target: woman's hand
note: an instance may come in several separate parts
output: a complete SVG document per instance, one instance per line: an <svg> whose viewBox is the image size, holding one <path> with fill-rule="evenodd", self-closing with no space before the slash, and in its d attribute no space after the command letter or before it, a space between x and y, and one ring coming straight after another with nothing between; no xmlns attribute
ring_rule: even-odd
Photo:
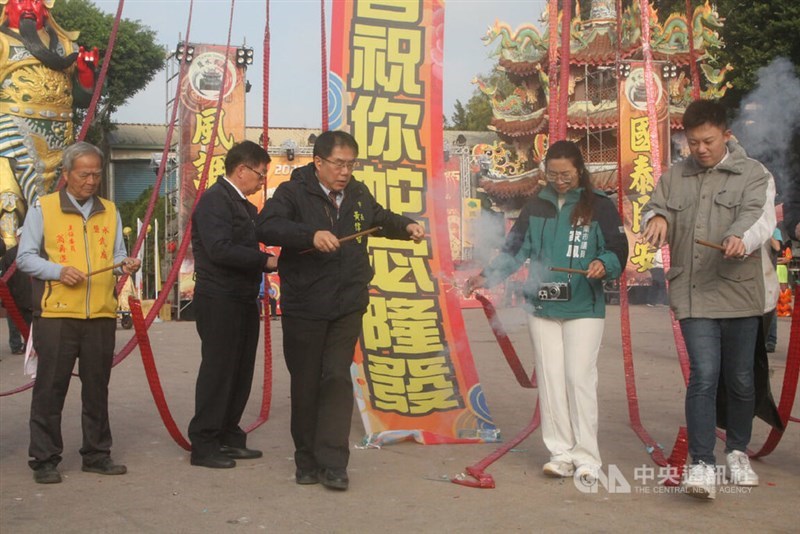
<svg viewBox="0 0 800 534"><path fill-rule="evenodd" d="M590 263L588 267L586 277L592 279L602 279L605 277L606 273L605 267L602 261L595 259Z"/></svg>

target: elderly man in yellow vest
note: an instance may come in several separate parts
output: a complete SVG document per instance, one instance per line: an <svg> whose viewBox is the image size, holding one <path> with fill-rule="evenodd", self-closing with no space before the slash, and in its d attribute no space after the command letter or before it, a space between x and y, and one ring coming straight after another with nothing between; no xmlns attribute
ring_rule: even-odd
<svg viewBox="0 0 800 534"><path fill-rule="evenodd" d="M83 443L80 452L83 458L83 471L108 475L124 474L127 467L114 463L110 457L111 435L108 419L108 386L114 350L117 302L114 293L115 275L136 273L140 266L139 259L127 257L119 214L114 204L96 195L102 176L103 154L96 146L81 141L64 150L62 170L67 186L58 192L41 197L28 213L17 256L18 267L33 277L33 344L38 354L37 374L31 402L29 463L37 483L61 483L61 476L57 468L63 448L61 432L61 415L75 361L79 360L78 372L82 383L82 419Z"/></svg>

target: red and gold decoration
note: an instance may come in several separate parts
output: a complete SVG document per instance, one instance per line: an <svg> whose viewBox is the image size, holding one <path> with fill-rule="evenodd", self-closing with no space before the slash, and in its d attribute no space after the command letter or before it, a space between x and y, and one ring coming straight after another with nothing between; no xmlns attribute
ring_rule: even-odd
<svg viewBox="0 0 800 534"><path fill-rule="evenodd" d="M629 285L648 285L656 251L640 238L642 230L641 223L642 210L649 200L661 170L668 165L669 130L666 86L658 72L651 72L651 78L655 89L652 104L655 110L657 125L651 128L648 113L648 101L645 83L645 65L641 62L621 63L619 75L619 96L620 123L619 137L623 141L620 145L620 194L623 198L623 221L629 242L630 255L626 269ZM652 153L653 146L651 132L656 133L661 161L654 163Z"/></svg>
<svg viewBox="0 0 800 534"><path fill-rule="evenodd" d="M233 145L245 139L245 64L237 62L237 49L230 48L226 56L226 46L192 44L187 47L179 46L178 54L187 54L187 60L182 68L187 69L183 79L180 101L180 169L181 183L179 215L180 228L184 228L191 214L199 183L205 167L209 167L207 186L211 186L218 177L225 174L224 162L227 152ZM194 260L190 249L182 262L179 279L180 300L191 300L194 289ZM216 109L220 91L223 91L222 102L213 150L209 149L215 122Z"/></svg>
<svg viewBox="0 0 800 534"><path fill-rule="evenodd" d="M455 292L443 273L453 273L446 206L434 199L446 197L441 124L444 3L439 0L334 2L331 62L331 128L349 130L358 140L363 169L355 177L367 185L381 205L423 223L430 237L421 243L369 238L369 250L375 273L371 286L371 298L353 368L358 405L367 431L366 443L371 445L412 438L423 443L495 441L499 434L492 420L474 366Z"/></svg>

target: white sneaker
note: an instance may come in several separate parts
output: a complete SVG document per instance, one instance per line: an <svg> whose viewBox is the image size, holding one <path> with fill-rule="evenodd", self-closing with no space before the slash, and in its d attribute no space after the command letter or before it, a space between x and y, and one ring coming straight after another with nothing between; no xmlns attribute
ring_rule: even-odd
<svg viewBox="0 0 800 534"><path fill-rule="evenodd" d="M706 464L702 461L698 463L690 465L686 471L684 476L683 487L687 494L694 497L706 499L715 499L716 493L715 466Z"/></svg>
<svg viewBox="0 0 800 534"><path fill-rule="evenodd" d="M751 467L748 455L741 451L735 450L726 455L727 469L727 479L732 483L739 486L759 486L759 481L758 476Z"/></svg>
<svg viewBox="0 0 800 534"><path fill-rule="evenodd" d="M598 474L600 467L596 465L584 464L575 469L574 477L580 481L583 486L590 487L596 484L599 475Z"/></svg>
<svg viewBox="0 0 800 534"><path fill-rule="evenodd" d="M548 476L553 477L558 477L563 478L572 476L574 472L574 468L573 463L561 461L550 461L543 465L543 473Z"/></svg>

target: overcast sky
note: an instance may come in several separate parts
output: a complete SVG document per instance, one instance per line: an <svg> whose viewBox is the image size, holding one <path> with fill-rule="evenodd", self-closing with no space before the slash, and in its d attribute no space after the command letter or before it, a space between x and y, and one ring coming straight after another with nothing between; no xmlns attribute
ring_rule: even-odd
<svg viewBox="0 0 800 534"><path fill-rule="evenodd" d="M318 0L272 0L270 4L271 32L270 83L270 127L320 127L320 5ZM507 22L514 28L526 22L537 24L545 5L544 0L448 0L446 4L444 78L443 82L444 114L450 118L455 100L468 101L475 87L469 83L475 75L489 72L494 63L488 55L498 42L489 47L483 45L481 38L495 19ZM255 48L256 58L246 75L253 86L247 101L247 126L260 126L262 114L262 47L265 24L265 0L236 0L231 45L238 46L244 43ZM155 31L159 43L174 48L186 28L189 0L126 0L122 17L138 20ZM195 0L190 42L225 45L230 11L230 0ZM166 95L165 76L161 73L112 118L118 122L164 123L166 115ZM107 12L116 13L117 0L93 0L96 5ZM325 10L329 20L333 3L328 0ZM328 40L331 34L328 20Z"/></svg>

